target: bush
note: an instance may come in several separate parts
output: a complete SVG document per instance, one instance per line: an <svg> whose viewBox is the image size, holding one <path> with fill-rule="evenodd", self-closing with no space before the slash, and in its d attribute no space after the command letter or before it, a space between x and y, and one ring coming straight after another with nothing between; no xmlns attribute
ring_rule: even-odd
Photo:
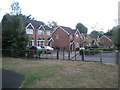
<svg viewBox="0 0 120 90"><path fill-rule="evenodd" d="M77 46L76 51L79 51L79 48Z"/></svg>
<svg viewBox="0 0 120 90"><path fill-rule="evenodd" d="M85 55L90 55L90 51L91 50L87 49L84 51Z"/></svg>

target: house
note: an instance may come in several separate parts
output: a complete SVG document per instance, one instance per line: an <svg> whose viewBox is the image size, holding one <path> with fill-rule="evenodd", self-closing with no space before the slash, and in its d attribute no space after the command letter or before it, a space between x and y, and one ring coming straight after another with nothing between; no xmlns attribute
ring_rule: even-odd
<svg viewBox="0 0 120 90"><path fill-rule="evenodd" d="M49 46L47 45L51 46L52 38L51 39L51 34L53 30L42 22L40 21L32 20L28 19L24 19L24 21L23 21L26 28L26 34L28 35L29 39L28 47L29 46L35 45L40 46L42 45Z"/></svg>
<svg viewBox="0 0 120 90"><path fill-rule="evenodd" d="M104 35L100 37L97 42L100 42L104 45L102 46L107 46L105 47L110 46L112 45L112 40L108 37Z"/></svg>
<svg viewBox="0 0 120 90"><path fill-rule="evenodd" d="M51 35L53 40L52 42L52 46L55 47L59 48L61 50L75 50L77 48L83 47L82 37L79 31L78 30L74 30L69 27L62 26L58 26L52 33Z"/></svg>

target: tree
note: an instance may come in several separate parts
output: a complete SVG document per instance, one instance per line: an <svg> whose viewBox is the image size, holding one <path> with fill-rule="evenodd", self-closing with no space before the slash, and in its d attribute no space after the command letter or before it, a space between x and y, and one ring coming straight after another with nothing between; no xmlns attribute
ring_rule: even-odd
<svg viewBox="0 0 120 90"><path fill-rule="evenodd" d="M100 37L105 33L103 31L99 31L93 30L90 34L90 35L92 38L96 38L96 40L99 35Z"/></svg>
<svg viewBox="0 0 120 90"><path fill-rule="evenodd" d="M9 50L13 49L14 50L13 53L14 57L22 56L25 55L25 52L27 45L28 38L26 34L25 29L23 26L22 22L23 16L21 15L11 15L11 16L8 14L4 15L4 16L2 20L2 48L5 49L11 49Z"/></svg>
<svg viewBox="0 0 120 90"><path fill-rule="evenodd" d="M112 30L108 30L105 34L104 32L104 35L111 36L113 35L114 28L110 29Z"/></svg>
<svg viewBox="0 0 120 90"><path fill-rule="evenodd" d="M113 30L113 42L115 46L116 46L119 51L120 49L120 26L116 26L118 27L114 27Z"/></svg>
<svg viewBox="0 0 120 90"><path fill-rule="evenodd" d="M54 28L58 27L57 22L53 21L49 22L48 21L48 26L53 29L56 29Z"/></svg>
<svg viewBox="0 0 120 90"><path fill-rule="evenodd" d="M18 2L13 2L11 6L12 12L11 10L11 14L5 14L2 20L2 48L5 49L13 50L13 55L14 57L23 56L25 55L26 47L27 49L28 38L26 34L24 25L23 24L23 20L25 17L25 16L21 14L21 9ZM3 53L3 55L6 54L10 55L9 54L12 52L8 51L7 53Z"/></svg>
<svg viewBox="0 0 120 90"><path fill-rule="evenodd" d="M77 29L78 29L80 33L84 33L87 34L88 28L87 30L87 26L86 28L82 23L77 23L76 28Z"/></svg>
<svg viewBox="0 0 120 90"><path fill-rule="evenodd" d="M11 10L12 8L11 14L13 15L17 15L21 14L21 9L19 5L19 2L13 2L11 5Z"/></svg>

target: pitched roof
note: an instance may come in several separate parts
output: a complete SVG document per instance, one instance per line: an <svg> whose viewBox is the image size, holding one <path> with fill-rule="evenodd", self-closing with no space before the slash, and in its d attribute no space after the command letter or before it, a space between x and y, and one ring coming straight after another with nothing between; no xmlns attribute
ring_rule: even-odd
<svg viewBox="0 0 120 90"><path fill-rule="evenodd" d="M53 31L54 30L46 25L42 26L46 29L44 30L49 30Z"/></svg>
<svg viewBox="0 0 120 90"><path fill-rule="evenodd" d="M77 31L70 28L71 27L60 26L62 28L70 34L73 34Z"/></svg>
<svg viewBox="0 0 120 90"><path fill-rule="evenodd" d="M24 24L24 26L27 26L30 22L34 27L36 29L38 29L40 25L45 25L43 22L35 20L31 20L26 18L26 19L23 20Z"/></svg>

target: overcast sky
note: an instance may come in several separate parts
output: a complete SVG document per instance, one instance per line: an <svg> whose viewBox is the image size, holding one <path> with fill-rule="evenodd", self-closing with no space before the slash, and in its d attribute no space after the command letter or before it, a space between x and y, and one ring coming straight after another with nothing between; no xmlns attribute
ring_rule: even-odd
<svg viewBox="0 0 120 90"><path fill-rule="evenodd" d="M50 21L56 21L58 25L61 25L70 27L74 29L75 29L76 24L79 23L79 22L84 24L88 29L88 33L90 33L93 29L92 27L96 28L98 30L103 30L105 33L109 28L110 30L113 26L117 25L117 23L116 21L118 17L118 1L120 1L120 0L0 0L0 21L5 13L9 13L10 11L10 6L13 1L18 1L22 10L22 14L27 15L32 15L32 17L39 21L44 21L42 22L46 23Z"/></svg>

